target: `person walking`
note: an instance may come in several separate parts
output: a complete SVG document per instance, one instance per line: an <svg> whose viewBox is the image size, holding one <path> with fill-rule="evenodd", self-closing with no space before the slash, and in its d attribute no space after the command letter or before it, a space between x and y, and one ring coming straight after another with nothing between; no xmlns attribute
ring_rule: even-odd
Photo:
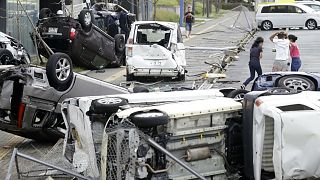
<svg viewBox="0 0 320 180"><path fill-rule="evenodd" d="M288 34L288 38L290 42L290 48L291 64L291 71L299 71L299 70L301 66L300 52L297 43L296 45L296 41L298 38L294 35L290 34L289 36Z"/></svg>
<svg viewBox="0 0 320 180"><path fill-rule="evenodd" d="M273 72L278 71L287 71L290 64L288 61L289 57L289 45L290 43L288 39L287 38L287 33L283 31L279 32L277 32L271 35L269 39L273 42L275 46L276 54L275 61L274 61L272 70ZM278 36L277 37L277 38L274 37Z"/></svg>
<svg viewBox="0 0 320 180"><path fill-rule="evenodd" d="M241 89L245 89L245 88L255 77L255 73L256 71L259 77L262 73L262 71L260 61L262 57L262 52L263 52L262 48L264 40L262 37L257 37L252 46L250 50L250 58L249 63L250 77L241 85Z"/></svg>
<svg viewBox="0 0 320 180"><path fill-rule="evenodd" d="M186 30L186 37L189 38L191 34L192 27L192 23L194 20L194 15L191 10L191 8L189 5L188 10L185 14Z"/></svg>

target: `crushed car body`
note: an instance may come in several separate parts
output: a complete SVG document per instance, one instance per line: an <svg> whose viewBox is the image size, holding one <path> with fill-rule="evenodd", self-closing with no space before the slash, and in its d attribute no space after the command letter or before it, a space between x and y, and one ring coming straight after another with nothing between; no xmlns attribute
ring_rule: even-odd
<svg viewBox="0 0 320 180"><path fill-rule="evenodd" d="M134 23L133 22L128 41L126 45L127 76L127 80L132 80L136 77L142 76L163 77L174 77L184 81L185 77L186 60L185 57L185 50L180 29L177 23L156 21L139 21Z"/></svg>
<svg viewBox="0 0 320 180"><path fill-rule="evenodd" d="M226 179L232 177L242 177L246 179L294 179L315 178L319 177L320 158L317 147L319 140L319 128L317 121L320 116L320 105L317 100L320 96L318 92L284 92L277 89L273 91L250 92L246 95L242 103L229 98L213 96L205 99L197 98L177 102L147 103L152 94L145 97L145 103L133 103L137 94L123 95L129 99L124 103L118 99L116 94L111 97L84 97L68 99L63 103L62 112L67 128L64 149L64 156L77 167L78 171L90 177L105 179L170 179L190 179L201 178ZM104 102L105 107L98 105L97 101ZM110 104L118 104L117 108L111 108Z"/></svg>

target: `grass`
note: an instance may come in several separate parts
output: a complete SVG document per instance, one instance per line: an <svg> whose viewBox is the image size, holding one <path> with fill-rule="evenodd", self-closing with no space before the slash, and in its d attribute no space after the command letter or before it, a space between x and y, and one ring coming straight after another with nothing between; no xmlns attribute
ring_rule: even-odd
<svg viewBox="0 0 320 180"><path fill-rule="evenodd" d="M179 0L158 0L157 5L170 6L179 6Z"/></svg>
<svg viewBox="0 0 320 180"><path fill-rule="evenodd" d="M178 15L174 12L168 11L157 9L156 16L156 20L159 21L164 21L175 22L179 22L179 15Z"/></svg>

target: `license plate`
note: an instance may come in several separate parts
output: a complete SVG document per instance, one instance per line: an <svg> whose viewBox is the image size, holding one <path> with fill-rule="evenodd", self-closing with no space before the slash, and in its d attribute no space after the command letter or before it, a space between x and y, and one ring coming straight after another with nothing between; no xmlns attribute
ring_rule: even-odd
<svg viewBox="0 0 320 180"><path fill-rule="evenodd" d="M160 66L162 65L161 61L153 61L152 60L151 65Z"/></svg>
<svg viewBox="0 0 320 180"><path fill-rule="evenodd" d="M48 33L57 33L58 32L58 28L50 27L48 29Z"/></svg>

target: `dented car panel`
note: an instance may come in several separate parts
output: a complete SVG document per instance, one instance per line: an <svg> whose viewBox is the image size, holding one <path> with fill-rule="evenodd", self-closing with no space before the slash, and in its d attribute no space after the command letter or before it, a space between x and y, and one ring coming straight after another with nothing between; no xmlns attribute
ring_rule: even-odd
<svg viewBox="0 0 320 180"><path fill-rule="evenodd" d="M181 33L179 27L176 23L167 22L149 21L138 21L140 22L135 22L132 26L128 42L126 46L127 75L138 76L152 76L157 77L161 76L170 77L175 77L179 75L184 75L186 66L185 52L185 48L182 39Z"/></svg>

